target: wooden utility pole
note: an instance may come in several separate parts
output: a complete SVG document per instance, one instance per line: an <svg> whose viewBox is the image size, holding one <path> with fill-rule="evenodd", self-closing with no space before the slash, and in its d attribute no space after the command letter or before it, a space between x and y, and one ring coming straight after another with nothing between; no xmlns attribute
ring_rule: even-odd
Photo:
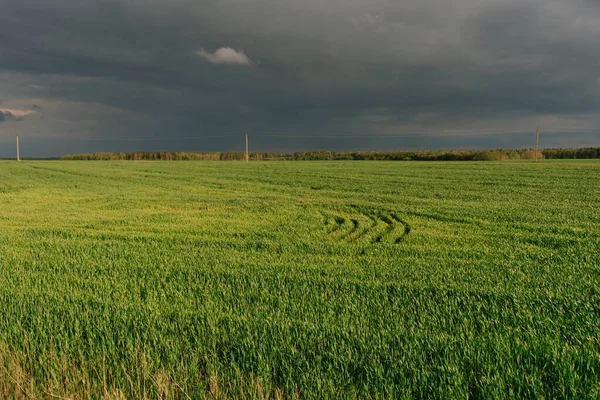
<svg viewBox="0 0 600 400"><path fill-rule="evenodd" d="M20 137L16 136L16 151L17 161L20 161L19 143L19 138Z"/></svg>
<svg viewBox="0 0 600 400"><path fill-rule="evenodd" d="M249 158L248 143L248 135L247 132L245 136L246 138L246 149L245 158L247 164L249 162Z"/></svg>
<svg viewBox="0 0 600 400"><path fill-rule="evenodd" d="M539 128L538 126L536 133L536 146L535 155L535 159L536 163L538 161L538 157L539 133Z"/></svg>

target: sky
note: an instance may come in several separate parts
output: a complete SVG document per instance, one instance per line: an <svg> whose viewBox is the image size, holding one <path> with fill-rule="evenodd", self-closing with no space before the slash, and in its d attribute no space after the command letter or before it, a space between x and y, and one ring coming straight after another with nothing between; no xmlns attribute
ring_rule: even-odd
<svg viewBox="0 0 600 400"><path fill-rule="evenodd" d="M13 157L15 136L19 135L23 157L50 157L79 152L153 150L202 151L244 150L244 133L249 132L251 151L523 148L535 147L535 129L540 126L540 147L573 147L600 146L600 3L596 0L110 0L0 0L0 157Z"/></svg>

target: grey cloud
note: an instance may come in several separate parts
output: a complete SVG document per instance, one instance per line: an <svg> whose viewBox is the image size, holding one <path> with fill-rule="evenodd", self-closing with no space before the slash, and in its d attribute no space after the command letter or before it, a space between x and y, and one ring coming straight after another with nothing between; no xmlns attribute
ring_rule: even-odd
<svg viewBox="0 0 600 400"><path fill-rule="evenodd" d="M186 0L138 2L56 0L49 4L24 0L5 5L0 16L0 90L5 101L42 105L46 115L28 119L20 126L38 135L64 136L63 152L70 152L79 134L84 149L95 150L98 142L83 142L83 138L131 137L131 146L146 147L163 143L134 141L136 137L184 137L245 132L287 134L296 138L254 141L264 148L314 148L337 143L314 136L352 133L365 135L365 139L348 140L343 146L365 148L409 143L382 139L380 134L414 134L411 144L431 147L431 138L423 133L446 135L443 142L460 146L521 142L484 136L468 139L452 136L448 131L513 131L550 121L544 129L558 132L560 143L587 144L599 135L582 137L564 128L600 130L600 4L591 1L507 0L423 0L415 3L384 0L269 1L265 0ZM180 149L228 148L229 138L180 142ZM119 150L124 143L107 143L107 150ZM239 63L231 66L213 65L222 62Z"/></svg>
<svg viewBox="0 0 600 400"><path fill-rule="evenodd" d="M15 121L19 122L23 120L23 118L18 116L16 116L12 113L8 111L4 111L0 110L0 122L11 121Z"/></svg>

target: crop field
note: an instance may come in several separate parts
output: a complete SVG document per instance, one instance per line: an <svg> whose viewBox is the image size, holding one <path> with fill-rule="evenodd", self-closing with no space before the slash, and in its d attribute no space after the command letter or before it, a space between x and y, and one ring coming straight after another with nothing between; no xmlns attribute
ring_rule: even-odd
<svg viewBox="0 0 600 400"><path fill-rule="evenodd" d="M250 162L0 161L0 397L7 398L441 398L600 398L600 161L486 162Z"/></svg>

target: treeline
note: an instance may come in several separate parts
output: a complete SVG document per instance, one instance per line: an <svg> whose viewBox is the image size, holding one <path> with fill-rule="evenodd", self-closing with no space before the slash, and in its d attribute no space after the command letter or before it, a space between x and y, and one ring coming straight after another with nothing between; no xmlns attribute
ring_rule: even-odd
<svg viewBox="0 0 600 400"><path fill-rule="evenodd" d="M386 160L409 161L491 161L536 159L536 152L530 149L512 150L439 150L427 151L423 150L415 151L362 151L354 152L312 151L296 152L291 154L268 152L252 152L248 154L251 160ZM73 154L60 157L61 160L201 160L224 161L245 160L245 152L183 152L161 151L138 151L124 153L100 152L85 154ZM600 148L581 148L577 149L548 149L537 151L538 159L581 159L600 158Z"/></svg>
<svg viewBox="0 0 600 400"><path fill-rule="evenodd" d="M564 149L559 148L555 149L542 150L546 159L589 159L600 158L600 148L594 148Z"/></svg>
<svg viewBox="0 0 600 400"><path fill-rule="evenodd" d="M293 160L380 160L403 161L479 161L502 160L535 159L535 151L533 150L435 150L428 151L421 150L417 151L388 151L356 152L325 152L321 151L313 152L297 152L293 154ZM538 158L544 158L542 151L538 151Z"/></svg>

